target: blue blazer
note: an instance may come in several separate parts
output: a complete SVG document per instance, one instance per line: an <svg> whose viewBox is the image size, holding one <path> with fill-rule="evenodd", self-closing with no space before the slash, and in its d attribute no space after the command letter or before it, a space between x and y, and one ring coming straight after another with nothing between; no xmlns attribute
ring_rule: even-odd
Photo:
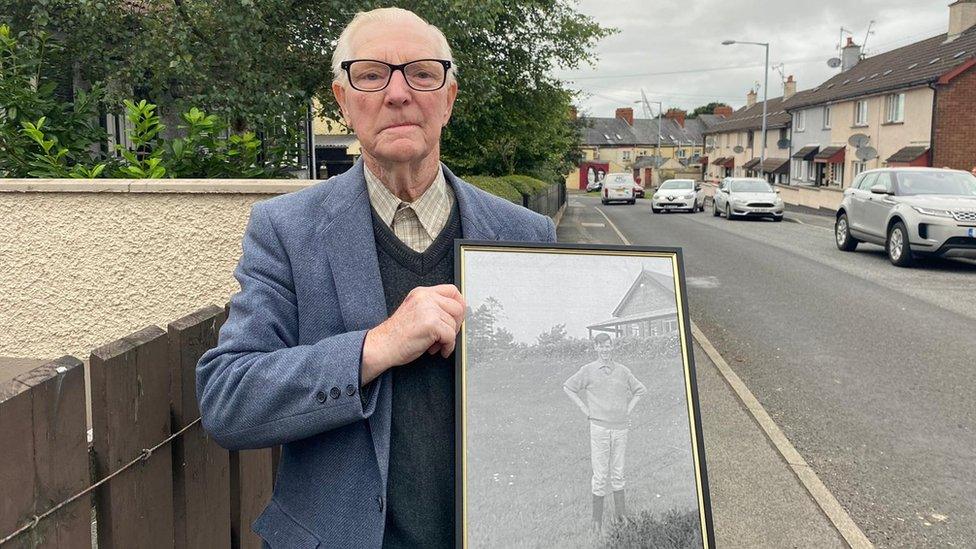
<svg viewBox="0 0 976 549"><path fill-rule="evenodd" d="M229 317L220 330L218 345L204 354L197 364L196 390L204 429L220 446L235 450L284 445L272 499L251 527L271 547L303 548L326 547L380 548L384 535L386 483L389 457L392 378L387 371L360 393L361 353L366 331L388 318L381 280L361 159L347 172L296 192L263 201L253 207L243 239L243 252L234 274L242 289L231 297ZM443 168L458 201L464 239L555 242L555 227L552 220L475 188Z"/></svg>

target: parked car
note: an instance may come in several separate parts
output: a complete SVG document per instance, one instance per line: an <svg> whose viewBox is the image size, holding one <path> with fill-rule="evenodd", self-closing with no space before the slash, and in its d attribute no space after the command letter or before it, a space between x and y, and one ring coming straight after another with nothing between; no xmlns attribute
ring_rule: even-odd
<svg viewBox="0 0 976 549"><path fill-rule="evenodd" d="M602 203L605 205L615 201L620 201L632 204L636 204L635 191L635 183L633 177L630 173L609 173L603 181L602 198Z"/></svg>
<svg viewBox="0 0 976 549"><path fill-rule="evenodd" d="M712 208L713 216L717 217L724 214L729 221L737 217L768 217L777 222L782 221L784 212L784 202L777 192L766 180L759 178L725 178L720 184L713 197Z"/></svg>
<svg viewBox="0 0 976 549"><path fill-rule="evenodd" d="M929 168L888 168L867 171L857 176L849 189L844 190L844 198L838 210L835 223L835 241L838 248L844 251L854 251L860 242L868 242L884 246L891 264L903 267L911 266L917 256L931 255L952 258L976 259L976 175L963 171Z"/></svg>
<svg viewBox="0 0 976 549"><path fill-rule="evenodd" d="M634 178L635 184L635 196L638 198L645 198L645 188L641 179L638 177Z"/></svg>
<svg viewBox="0 0 976 549"><path fill-rule="evenodd" d="M652 196L651 201L651 208L653 213L660 213L664 211L685 211L689 212L704 211L704 195L699 184L690 179L670 179L662 183Z"/></svg>

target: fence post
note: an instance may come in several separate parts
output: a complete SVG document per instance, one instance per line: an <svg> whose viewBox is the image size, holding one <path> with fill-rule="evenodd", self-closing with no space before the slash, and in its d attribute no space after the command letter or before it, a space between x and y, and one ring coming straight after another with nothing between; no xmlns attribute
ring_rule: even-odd
<svg viewBox="0 0 976 549"><path fill-rule="evenodd" d="M198 423L172 441L175 547L180 548L209 547L229 547L231 532L230 489L230 468L228 451L213 441ZM167 325L169 349L169 369L171 373L172 429L174 433L200 417L195 387L196 366L202 354L216 345L219 330L226 317L224 309L211 305Z"/></svg>
<svg viewBox="0 0 976 549"><path fill-rule="evenodd" d="M42 514L89 486L88 455L86 438L84 368L79 360L70 356L65 356L0 383L0 540L29 523L33 516ZM81 497L38 523L35 527L12 539L11 547L91 548L90 497Z"/></svg>
<svg viewBox="0 0 976 549"><path fill-rule="evenodd" d="M170 378L166 333L157 326L151 326L92 351L90 364L94 458L96 478L103 478L115 472L141 454L142 450L156 446L170 436ZM172 456L170 448L164 446L96 490L97 541L100 549L139 547L172 547L174 542Z"/></svg>

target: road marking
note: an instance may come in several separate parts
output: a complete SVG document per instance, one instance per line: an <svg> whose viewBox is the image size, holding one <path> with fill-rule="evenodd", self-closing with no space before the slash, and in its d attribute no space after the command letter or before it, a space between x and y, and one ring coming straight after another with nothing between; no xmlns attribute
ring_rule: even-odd
<svg viewBox="0 0 976 549"><path fill-rule="evenodd" d="M728 384L734 391L774 446L826 516L850 547L857 549L875 547L791 443L755 397L694 322L692 322L692 331L695 339L715 365Z"/></svg>
<svg viewBox="0 0 976 549"><path fill-rule="evenodd" d="M594 209L600 213L607 221L608 223L613 229L624 244L629 246L631 243L610 219L600 208L594 207Z"/></svg>
<svg viewBox="0 0 976 549"><path fill-rule="evenodd" d="M785 461L828 519L852 549L868 549L874 546L787 438L755 397L694 322L691 322L693 336L715 365L727 383L733 390ZM629 241L604 212L598 208L594 207L607 221L625 245L632 245Z"/></svg>
<svg viewBox="0 0 976 549"><path fill-rule="evenodd" d="M794 222L807 226L816 228L828 231L833 232L833 229L810 223L803 222L799 219L794 217L790 217L789 219Z"/></svg>
<svg viewBox="0 0 976 549"><path fill-rule="evenodd" d="M582 222L579 224L583 227L605 228L606 224L602 223Z"/></svg>

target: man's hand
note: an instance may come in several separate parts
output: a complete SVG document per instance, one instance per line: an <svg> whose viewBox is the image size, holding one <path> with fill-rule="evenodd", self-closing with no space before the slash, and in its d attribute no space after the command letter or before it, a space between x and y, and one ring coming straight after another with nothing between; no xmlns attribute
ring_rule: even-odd
<svg viewBox="0 0 976 549"><path fill-rule="evenodd" d="M456 336L464 319L465 307L464 299L454 285L448 284L430 287L419 287L412 290L391 317L378 326L368 331L365 339L362 361L362 384L368 383L390 368L409 363L425 353L434 354L439 353L446 358L453 352L456 344Z"/></svg>

